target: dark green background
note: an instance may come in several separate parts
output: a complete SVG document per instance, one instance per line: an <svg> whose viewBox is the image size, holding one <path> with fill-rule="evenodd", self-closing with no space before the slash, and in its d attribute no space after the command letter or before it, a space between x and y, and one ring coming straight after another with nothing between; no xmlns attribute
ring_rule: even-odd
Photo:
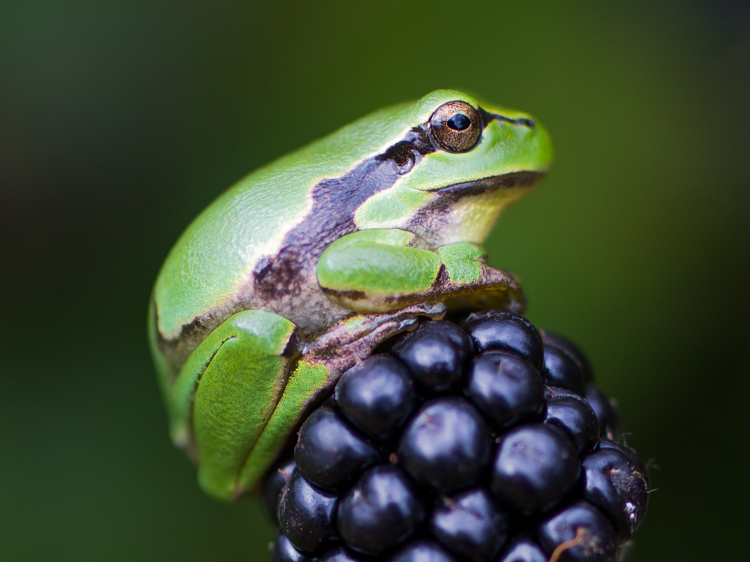
<svg viewBox="0 0 750 562"><path fill-rule="evenodd" d="M374 109L443 87L465 88L495 102L528 110L546 124L557 146L557 163L539 189L501 220L488 243L494 265L518 272L528 292L531 320L571 336L591 355L601 386L619 400L630 443L657 464L649 514L637 536L632 561L742 560L748 553L748 338L750 83L750 18L743 1L523 2L519 1L263 2L128 0L113 2L6 0L0 4L0 556L11 561L264 560L271 532L255 504L223 505L198 491L193 467L171 446L145 339L147 299L158 267L181 230L219 192L248 171Z"/></svg>

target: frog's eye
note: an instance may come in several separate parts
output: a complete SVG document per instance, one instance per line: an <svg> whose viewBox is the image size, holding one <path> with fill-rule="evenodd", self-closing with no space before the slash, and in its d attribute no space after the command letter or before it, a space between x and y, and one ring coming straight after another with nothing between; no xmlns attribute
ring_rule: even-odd
<svg viewBox="0 0 750 562"><path fill-rule="evenodd" d="M477 110L468 103L461 101L452 101L442 105L433 113L430 119L430 134L434 142L443 150L456 153L465 152L472 149L479 141L482 131L482 122Z"/></svg>

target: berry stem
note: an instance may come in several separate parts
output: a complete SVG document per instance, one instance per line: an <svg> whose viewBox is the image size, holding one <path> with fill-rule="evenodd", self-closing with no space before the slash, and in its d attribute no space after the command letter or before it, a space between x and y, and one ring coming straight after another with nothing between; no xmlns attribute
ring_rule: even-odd
<svg viewBox="0 0 750 562"><path fill-rule="evenodd" d="M582 542L585 532L583 528L579 527L576 532L576 536L574 538L564 542L558 545L553 552L548 562L558 562L563 553L569 549L574 547L578 545Z"/></svg>

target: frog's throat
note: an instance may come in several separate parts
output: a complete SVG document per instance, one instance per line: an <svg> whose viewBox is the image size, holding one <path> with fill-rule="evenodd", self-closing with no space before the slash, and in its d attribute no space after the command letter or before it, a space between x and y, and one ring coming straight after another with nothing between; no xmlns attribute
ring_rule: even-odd
<svg viewBox="0 0 750 562"><path fill-rule="evenodd" d="M544 175L540 172L525 171L505 174L462 183L452 184L430 192L432 198L413 215L404 227L425 239L433 248L461 242L469 242L482 245L502 211L528 193Z"/></svg>

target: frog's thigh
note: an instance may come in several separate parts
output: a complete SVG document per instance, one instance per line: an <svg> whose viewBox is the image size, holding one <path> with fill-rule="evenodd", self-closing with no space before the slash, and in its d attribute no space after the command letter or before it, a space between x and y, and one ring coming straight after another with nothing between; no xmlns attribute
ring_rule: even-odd
<svg viewBox="0 0 750 562"><path fill-rule="evenodd" d="M297 364L288 379L288 383L275 409L247 458L238 479L237 495L254 488L277 457L279 452L310 407L333 382L328 368L320 364L310 364L302 358Z"/></svg>
<svg viewBox="0 0 750 562"><path fill-rule="evenodd" d="M284 390L291 359L284 356L295 330L294 324L280 316L263 311L251 310L234 314L210 334L191 355L179 375L172 393L173 401L173 436L177 441L184 439L192 424L199 460L199 482L206 491L215 496L229 498L235 495L240 472L251 449L266 425Z"/></svg>
<svg viewBox="0 0 750 562"><path fill-rule="evenodd" d="M352 293L361 293L364 300L371 296L422 293L428 290L436 280L441 267L441 260L435 252L414 247L415 243L418 239L413 233L401 230L364 230L342 237L330 245L323 253L318 264L318 279L320 286L329 292Z"/></svg>

